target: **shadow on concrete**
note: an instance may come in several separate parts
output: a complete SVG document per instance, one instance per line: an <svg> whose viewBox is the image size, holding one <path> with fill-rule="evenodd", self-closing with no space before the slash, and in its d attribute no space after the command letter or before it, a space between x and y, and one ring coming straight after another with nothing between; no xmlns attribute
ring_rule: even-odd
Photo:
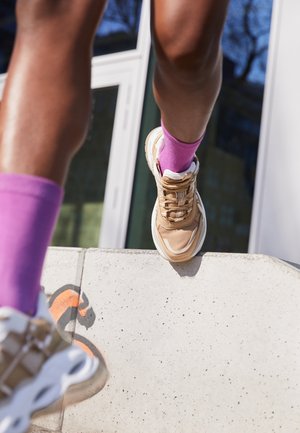
<svg viewBox="0 0 300 433"><path fill-rule="evenodd" d="M300 270L300 264L297 264L289 261L285 261L285 262L299 270Z"/></svg>
<svg viewBox="0 0 300 433"><path fill-rule="evenodd" d="M196 276L200 269L202 261L204 254L202 254L197 256L188 262L184 263L170 263L170 264L180 277L189 277L191 278Z"/></svg>

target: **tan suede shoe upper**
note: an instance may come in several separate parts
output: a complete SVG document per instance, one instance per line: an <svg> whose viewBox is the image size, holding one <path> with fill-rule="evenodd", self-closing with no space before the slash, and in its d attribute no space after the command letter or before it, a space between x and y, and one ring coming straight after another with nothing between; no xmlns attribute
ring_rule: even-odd
<svg viewBox="0 0 300 433"><path fill-rule="evenodd" d="M178 179L171 178L165 175L157 179L158 197L156 205L156 218L155 231L156 241L159 242L161 248L170 261L186 261L192 258L198 250L198 246L205 231L205 222L203 217L201 201L196 189L196 179L198 168L193 172L188 172ZM195 166L198 167L198 162L195 160Z"/></svg>
<svg viewBox="0 0 300 433"><path fill-rule="evenodd" d="M199 169L199 163L197 157L195 157L189 169L182 173L174 173L167 169L162 176L158 159L159 149L163 141L163 137L161 128L157 128L150 133L146 142L146 156L149 167L154 175L157 187L158 196L153 210L152 219L152 232L153 240L157 249L163 257L172 262L181 262L188 261L199 252L204 241L206 233L206 219L204 207L196 186L197 176Z"/></svg>

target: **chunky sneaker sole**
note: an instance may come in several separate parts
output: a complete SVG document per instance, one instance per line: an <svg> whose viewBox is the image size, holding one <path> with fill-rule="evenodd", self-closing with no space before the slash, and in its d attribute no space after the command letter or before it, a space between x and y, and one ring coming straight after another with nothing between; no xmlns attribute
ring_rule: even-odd
<svg viewBox="0 0 300 433"><path fill-rule="evenodd" d="M189 260L195 256L202 248L206 235L207 226L205 210L199 192L195 189L195 195L194 200L199 212L193 211L199 219L199 225L191 232L198 235L190 238L186 244L178 248L172 248L169 242L163 240L158 228L158 219L160 219L162 226L165 225L165 229L174 233L178 232L178 238L188 225L177 223L171 224L167 221L161 215L159 203L159 194L164 187L162 182L165 178L174 183L179 181L189 174L189 170L183 173L173 173L169 171L165 171L164 176L160 173L158 158L160 147L163 142L163 135L162 128L158 127L149 133L145 145L145 153L148 166L154 177L156 182L158 192L158 196L153 209L151 220L151 228L153 241L157 250L164 259L173 262L184 262ZM191 167L197 174L199 164L196 158Z"/></svg>
<svg viewBox="0 0 300 433"><path fill-rule="evenodd" d="M32 318L10 308L0 308L0 433L26 433L34 416L56 412L71 404L78 403L98 393L104 386L108 378L108 372L103 359L89 356L79 347L65 342L57 332L54 324L48 312L46 302L42 294L40 298L38 314L42 310L42 315Z"/></svg>

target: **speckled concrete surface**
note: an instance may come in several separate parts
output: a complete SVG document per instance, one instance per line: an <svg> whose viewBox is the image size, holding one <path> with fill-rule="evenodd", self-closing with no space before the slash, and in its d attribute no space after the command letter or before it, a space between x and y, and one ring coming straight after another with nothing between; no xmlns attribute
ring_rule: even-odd
<svg viewBox="0 0 300 433"><path fill-rule="evenodd" d="M56 416L36 420L32 432L95 433L300 433L300 271L280 261L263 256L219 254L206 254L185 265L171 265L152 252L82 250L78 249L49 249L43 280L48 295L69 293L58 305L58 312L65 329L75 332L75 338L91 340L100 348L107 361L111 374L109 383L99 395ZM73 310L69 308L79 286L85 308L78 313L76 325L72 318ZM94 348L86 341L89 350Z"/></svg>
<svg viewBox="0 0 300 433"><path fill-rule="evenodd" d="M111 372L110 384L96 397L64 412L63 433L292 433L300 432L300 272L288 265L264 256L208 254L197 258L187 265L170 265L155 253L143 252L106 252L89 249L85 256L82 289L87 296L95 315L93 324L77 325L76 332L92 341L102 350Z"/></svg>

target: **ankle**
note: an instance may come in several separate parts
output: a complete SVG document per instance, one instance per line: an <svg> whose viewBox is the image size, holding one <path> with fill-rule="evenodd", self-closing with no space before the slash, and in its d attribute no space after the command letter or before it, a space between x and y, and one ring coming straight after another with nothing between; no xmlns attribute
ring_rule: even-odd
<svg viewBox="0 0 300 433"><path fill-rule="evenodd" d="M179 140L175 137L167 130L162 121L162 126L164 137L164 142L159 155L159 161L162 175L167 169L173 172L178 173L185 171L189 168L195 156L195 153L200 145L203 138L203 136L197 140L191 143L187 143Z"/></svg>

